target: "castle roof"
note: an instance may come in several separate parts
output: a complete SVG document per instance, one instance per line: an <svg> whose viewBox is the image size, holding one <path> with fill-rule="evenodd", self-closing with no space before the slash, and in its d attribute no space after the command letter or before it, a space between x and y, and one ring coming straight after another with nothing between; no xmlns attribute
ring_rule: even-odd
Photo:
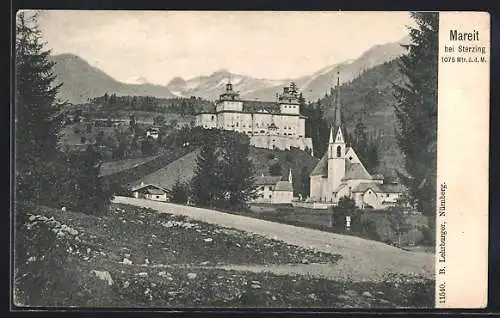
<svg viewBox="0 0 500 318"><path fill-rule="evenodd" d="M275 191L293 191L293 188L292 183L291 183L288 181L279 181L276 185Z"/></svg>
<svg viewBox="0 0 500 318"><path fill-rule="evenodd" d="M281 113L280 109L279 104L273 101L260 101L250 100L247 100L243 101L243 112L256 113L260 111L266 111L272 114L279 114Z"/></svg>

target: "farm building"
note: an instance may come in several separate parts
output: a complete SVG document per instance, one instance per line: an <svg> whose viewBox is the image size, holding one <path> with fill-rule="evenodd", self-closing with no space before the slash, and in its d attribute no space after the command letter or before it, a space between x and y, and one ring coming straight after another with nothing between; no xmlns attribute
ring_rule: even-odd
<svg viewBox="0 0 500 318"><path fill-rule="evenodd" d="M290 169L288 180L284 181L281 181L281 177L277 176L267 176L261 175L255 179L255 184L257 187L257 197L253 202L278 204L287 203L291 203L293 198L293 187L291 170Z"/></svg>
<svg viewBox="0 0 500 318"><path fill-rule="evenodd" d="M136 187L131 188L132 196L136 198L143 198L156 201L167 201L167 190L159 186L158 186L151 184L146 184L142 183L138 186L134 186Z"/></svg>

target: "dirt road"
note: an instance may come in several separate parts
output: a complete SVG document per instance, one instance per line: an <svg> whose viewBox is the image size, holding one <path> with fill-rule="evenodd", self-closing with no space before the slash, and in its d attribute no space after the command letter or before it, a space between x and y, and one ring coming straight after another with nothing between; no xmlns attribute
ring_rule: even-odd
<svg viewBox="0 0 500 318"><path fill-rule="evenodd" d="M115 203L121 203L153 209L160 212L186 216L195 220L250 232L283 241L287 243L306 248L311 248L323 252L342 255L342 259L328 270L321 266L321 272L330 278L361 280L379 280L387 273L397 273L406 275L421 274L431 279L434 274L434 255L430 253L416 252L409 252L378 242L355 237L326 232L283 224L242 216L224 213L211 210L134 198L117 196L114 200ZM279 267L275 269L270 268L271 271L280 271Z"/></svg>

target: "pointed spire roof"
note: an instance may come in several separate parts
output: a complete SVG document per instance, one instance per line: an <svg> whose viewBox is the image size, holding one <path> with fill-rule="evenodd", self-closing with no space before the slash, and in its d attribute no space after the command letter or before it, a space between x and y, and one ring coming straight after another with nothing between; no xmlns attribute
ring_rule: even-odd
<svg viewBox="0 0 500 318"><path fill-rule="evenodd" d="M288 180L291 184L293 182L292 179L292 171L293 170L289 169L289 175Z"/></svg>
<svg viewBox="0 0 500 318"><path fill-rule="evenodd" d="M342 124L341 117L341 113L340 94L340 88L339 71L337 71L337 75L336 94L336 98L335 117L335 125L337 128L341 126Z"/></svg>
<svg viewBox="0 0 500 318"><path fill-rule="evenodd" d="M334 132L333 128L334 129L332 125L330 128L329 143L329 144L333 144L334 142Z"/></svg>

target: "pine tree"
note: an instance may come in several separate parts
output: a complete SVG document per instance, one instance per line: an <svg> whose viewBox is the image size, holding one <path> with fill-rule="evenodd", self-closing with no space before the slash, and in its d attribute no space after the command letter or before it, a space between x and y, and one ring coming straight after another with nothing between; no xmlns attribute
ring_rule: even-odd
<svg viewBox="0 0 500 318"><path fill-rule="evenodd" d="M56 97L58 90L62 84L56 86L54 82L56 78L52 71L54 63L49 60L50 50L46 50L41 40L41 36L37 24L37 15L30 12L19 12L16 21L16 52L15 60L16 66L15 125L15 136L16 140L15 147L16 159L15 163L16 179L15 199L17 203L31 201L36 202L42 197L48 185L47 166L57 155L58 134L61 128L60 104L57 103Z"/></svg>
<svg viewBox="0 0 500 318"><path fill-rule="evenodd" d="M169 200L174 203L183 204L187 203L187 202L189 198L189 186L181 181L180 178L177 178L176 181L170 190L167 192Z"/></svg>
<svg viewBox="0 0 500 318"><path fill-rule="evenodd" d="M400 68L407 80L406 85L395 86L396 91L395 96L397 102L395 106L396 115L399 123L399 130L397 135L399 147L405 156L405 169L408 176L400 174L402 182L407 186L417 208L427 216L430 222L434 225L435 213L435 199L437 160L436 155L437 133L437 82L439 13L421 12L412 14L412 18L417 22L417 28L410 28L411 45L407 45L408 53L401 58Z"/></svg>
<svg viewBox="0 0 500 318"><path fill-rule="evenodd" d="M222 184L224 189L226 201L232 207L238 206L244 204L244 202L252 198L255 192L253 173L253 165L249 157L249 140L248 136L241 134L228 132L230 133L224 133L224 137L222 144L223 170L223 180Z"/></svg>
<svg viewBox="0 0 500 318"><path fill-rule="evenodd" d="M207 135L205 138L199 154L196 159L195 175L191 181L191 191L193 198L193 200L197 205L206 206L213 204L214 200L218 196L218 192L220 188L218 165L217 150L215 147L215 138L211 135Z"/></svg>

